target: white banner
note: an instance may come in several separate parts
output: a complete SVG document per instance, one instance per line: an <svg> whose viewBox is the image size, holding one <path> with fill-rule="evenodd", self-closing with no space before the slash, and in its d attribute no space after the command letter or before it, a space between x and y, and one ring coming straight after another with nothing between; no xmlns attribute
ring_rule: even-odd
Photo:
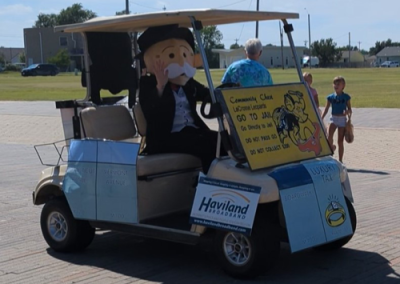
<svg viewBox="0 0 400 284"><path fill-rule="evenodd" d="M213 179L200 175L198 184L190 218L190 223L225 230L238 232L250 235L258 203L261 187Z"/></svg>

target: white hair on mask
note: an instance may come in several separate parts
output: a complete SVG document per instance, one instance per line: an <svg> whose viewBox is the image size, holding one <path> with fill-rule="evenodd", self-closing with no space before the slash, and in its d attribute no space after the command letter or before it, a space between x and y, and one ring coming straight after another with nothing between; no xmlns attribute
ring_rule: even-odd
<svg viewBox="0 0 400 284"><path fill-rule="evenodd" d="M178 77L184 74L189 78L193 78L196 72L196 68L192 67L191 65L186 62L185 61L184 66L181 66L177 63L172 63L167 66L164 71L168 70L168 77L169 79L173 79Z"/></svg>

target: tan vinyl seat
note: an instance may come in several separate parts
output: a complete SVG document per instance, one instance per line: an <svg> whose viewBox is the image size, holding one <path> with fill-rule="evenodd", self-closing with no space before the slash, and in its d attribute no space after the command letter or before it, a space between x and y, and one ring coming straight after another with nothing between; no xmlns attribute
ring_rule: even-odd
<svg viewBox="0 0 400 284"><path fill-rule="evenodd" d="M137 132L143 137L145 137L146 121L139 105L134 106L134 114L138 131L136 129L134 121L127 108L121 105L89 107L82 110L80 115L85 136L89 138L109 139L111 140L136 142L139 143L141 139L136 136ZM201 162L198 158L188 154L174 153L167 154L145 155L139 155L137 163L137 173L138 177L148 176L161 174L165 174L193 169L201 168Z"/></svg>
<svg viewBox="0 0 400 284"><path fill-rule="evenodd" d="M80 114L82 123L83 131L86 137L91 138L95 138L115 140L124 140L134 138L136 134L136 130L134 122L127 108L121 105L115 105L109 106L88 107L83 109Z"/></svg>
<svg viewBox="0 0 400 284"><path fill-rule="evenodd" d="M150 175L153 173L158 173L180 171L180 170L201 168L201 160L198 158L192 155L180 153L168 153L166 154L159 154L153 155L139 156L140 164L140 168L138 168L138 176L145 176ZM133 112L138 132L144 139L143 141L145 142L147 124L139 101L133 108Z"/></svg>

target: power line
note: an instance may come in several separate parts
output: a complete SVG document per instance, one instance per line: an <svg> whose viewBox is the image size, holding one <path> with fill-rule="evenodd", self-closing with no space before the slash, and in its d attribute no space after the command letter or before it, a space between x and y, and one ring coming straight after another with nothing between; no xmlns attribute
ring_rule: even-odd
<svg viewBox="0 0 400 284"><path fill-rule="evenodd" d="M240 34L239 35L239 40L240 40L242 32L243 32L243 29L245 24L243 23ZM251 0L248 8L249 9L252 3L252 0Z"/></svg>
<svg viewBox="0 0 400 284"><path fill-rule="evenodd" d="M215 8L221 8L235 5L239 3L245 2L249 0L241 0L243 1L238 1L231 4L220 6Z"/></svg>
<svg viewBox="0 0 400 284"><path fill-rule="evenodd" d="M130 1L131 4L135 4L135 5L144 7L150 9L159 11L160 9L161 8L156 8L140 4Z"/></svg>

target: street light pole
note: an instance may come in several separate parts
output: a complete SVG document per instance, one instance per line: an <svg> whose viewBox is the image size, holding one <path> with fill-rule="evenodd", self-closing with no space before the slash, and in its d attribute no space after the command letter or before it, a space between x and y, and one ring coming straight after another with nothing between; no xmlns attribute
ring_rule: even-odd
<svg viewBox="0 0 400 284"><path fill-rule="evenodd" d="M308 44L310 56L309 54L309 66L310 70L312 67L311 64L312 66L311 60L312 62L311 57L312 57L311 42L311 38L310 21L310 15L307 9L305 8L304 8L306 11L308 15L308 29L309 39Z"/></svg>

